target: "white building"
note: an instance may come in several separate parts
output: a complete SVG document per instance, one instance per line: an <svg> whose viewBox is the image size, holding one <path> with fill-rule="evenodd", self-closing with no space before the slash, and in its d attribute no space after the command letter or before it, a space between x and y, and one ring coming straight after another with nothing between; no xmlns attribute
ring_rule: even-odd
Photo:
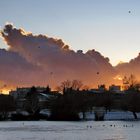
<svg viewBox="0 0 140 140"><path fill-rule="evenodd" d="M119 85L113 85L109 86L109 91L116 93L122 93L121 88L121 86Z"/></svg>
<svg viewBox="0 0 140 140"><path fill-rule="evenodd" d="M25 98L28 92L30 91L31 87L24 87L22 88L18 88L15 90L10 91L9 94L10 95L14 97L14 99L21 98L19 99L24 98ZM44 92L46 88L44 87L36 87L38 93L43 93Z"/></svg>

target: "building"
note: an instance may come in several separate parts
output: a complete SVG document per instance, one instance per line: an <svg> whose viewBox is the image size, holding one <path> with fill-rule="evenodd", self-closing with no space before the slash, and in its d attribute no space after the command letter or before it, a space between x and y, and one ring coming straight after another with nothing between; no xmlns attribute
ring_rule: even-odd
<svg viewBox="0 0 140 140"><path fill-rule="evenodd" d="M18 99L16 98L20 99L18 98L22 99L20 98L25 98L28 92L30 91L31 87L25 87L21 88L17 88L16 90L11 90L9 93L10 95L14 97L14 99ZM47 89L44 87L36 87L37 92L40 93L45 93L43 92Z"/></svg>
<svg viewBox="0 0 140 140"><path fill-rule="evenodd" d="M122 93L121 88L121 86L119 85L113 85L109 86L109 91L115 93Z"/></svg>
<svg viewBox="0 0 140 140"><path fill-rule="evenodd" d="M27 98L29 91L30 93L31 88L27 87L23 87L25 88L18 88L15 90L10 91L9 93L14 99L16 104L16 108L18 112L23 111L24 111L26 102L27 102ZM48 88L42 87L35 87L36 89L35 95L38 99L40 108L42 109L46 107L45 104L45 103L48 99L50 96L54 96L55 94L52 92L48 92L48 94L46 89Z"/></svg>
<svg viewBox="0 0 140 140"><path fill-rule="evenodd" d="M98 85L98 88L96 89L90 89L89 92L92 93L103 93L107 90L106 89L105 85Z"/></svg>

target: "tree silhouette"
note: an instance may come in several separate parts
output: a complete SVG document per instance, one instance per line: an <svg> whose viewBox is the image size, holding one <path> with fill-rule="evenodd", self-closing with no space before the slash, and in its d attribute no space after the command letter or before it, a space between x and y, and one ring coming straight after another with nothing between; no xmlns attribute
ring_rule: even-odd
<svg viewBox="0 0 140 140"><path fill-rule="evenodd" d="M51 98L50 101L49 106L50 104L49 109L51 114L50 117L51 120L79 120L78 110L77 109L77 105L78 105L75 99L75 95L73 94L63 94L65 95L60 95L57 97Z"/></svg>
<svg viewBox="0 0 140 140"><path fill-rule="evenodd" d="M136 90L137 87L138 89L137 85L138 87L138 83L135 76L132 74L128 77L126 76L124 76L123 81L124 90Z"/></svg>
<svg viewBox="0 0 140 140"><path fill-rule="evenodd" d="M40 107L39 106L39 102L37 90L35 87L31 87L30 91L28 92L26 97L25 108L27 111L28 112L32 115L34 115L38 113L39 113Z"/></svg>
<svg viewBox="0 0 140 140"><path fill-rule="evenodd" d="M14 111L15 109L15 103L13 97L8 95L0 95L0 119L3 120L7 119L10 111Z"/></svg>
<svg viewBox="0 0 140 140"><path fill-rule="evenodd" d="M43 93L48 94L51 92L51 87L50 89L49 84L44 91Z"/></svg>
<svg viewBox="0 0 140 140"><path fill-rule="evenodd" d="M140 112L140 93L138 92L136 93L135 91L133 94L131 90L131 94L126 94L124 98L123 98L121 102L122 105L122 109L126 111L127 109L127 111L131 111L132 112L135 119L139 118L137 116L137 112Z"/></svg>
<svg viewBox="0 0 140 140"><path fill-rule="evenodd" d="M57 86L58 91L60 91L64 93L66 92L64 91L71 90L78 90L82 88L83 84L80 80L75 80L69 81L71 80L67 80L60 83L62 84L58 87Z"/></svg>

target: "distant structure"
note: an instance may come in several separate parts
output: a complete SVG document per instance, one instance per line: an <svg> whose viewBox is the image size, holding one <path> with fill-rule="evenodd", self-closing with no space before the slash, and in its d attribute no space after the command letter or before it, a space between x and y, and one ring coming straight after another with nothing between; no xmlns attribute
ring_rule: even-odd
<svg viewBox="0 0 140 140"><path fill-rule="evenodd" d="M92 93L102 93L106 91L106 88L104 84L102 85L98 85L98 88L96 89L90 89L89 92Z"/></svg>
<svg viewBox="0 0 140 140"><path fill-rule="evenodd" d="M121 86L119 85L113 85L109 86L109 91L115 93L122 93L121 88Z"/></svg>
<svg viewBox="0 0 140 140"><path fill-rule="evenodd" d="M18 88L15 90L10 91L9 94L10 95L14 97L14 99L21 98L25 98L28 92L30 91L31 87L24 87L22 88ZM47 89L44 87L36 87L38 93L45 93L43 92Z"/></svg>
<svg viewBox="0 0 140 140"><path fill-rule="evenodd" d="M9 94L10 95L14 98L16 106L16 112L21 113L23 113L24 112L25 114L25 105L27 101L27 97L32 87L24 87L22 88L18 88L15 90L10 91ZM48 99L49 98L53 96L57 96L57 95L56 91L51 91L51 88L50 90L49 86L45 87L34 87L36 88L36 92L34 93L38 99L40 108L41 110L45 108L47 106L44 106L46 102Z"/></svg>

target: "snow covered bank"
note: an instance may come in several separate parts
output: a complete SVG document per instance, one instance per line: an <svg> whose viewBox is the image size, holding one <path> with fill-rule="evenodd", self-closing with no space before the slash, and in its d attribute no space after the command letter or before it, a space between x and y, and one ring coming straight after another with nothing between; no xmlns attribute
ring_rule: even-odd
<svg viewBox="0 0 140 140"><path fill-rule="evenodd" d="M134 116L133 116L132 112L126 111L127 112L121 111L111 111L106 113L105 112L105 116L104 120L134 120ZM86 120L94 120L95 116L94 117L94 112L89 112L87 113L86 114ZM139 120L140 118L140 113L137 113L138 117ZM81 112L80 117L82 120L82 114Z"/></svg>

